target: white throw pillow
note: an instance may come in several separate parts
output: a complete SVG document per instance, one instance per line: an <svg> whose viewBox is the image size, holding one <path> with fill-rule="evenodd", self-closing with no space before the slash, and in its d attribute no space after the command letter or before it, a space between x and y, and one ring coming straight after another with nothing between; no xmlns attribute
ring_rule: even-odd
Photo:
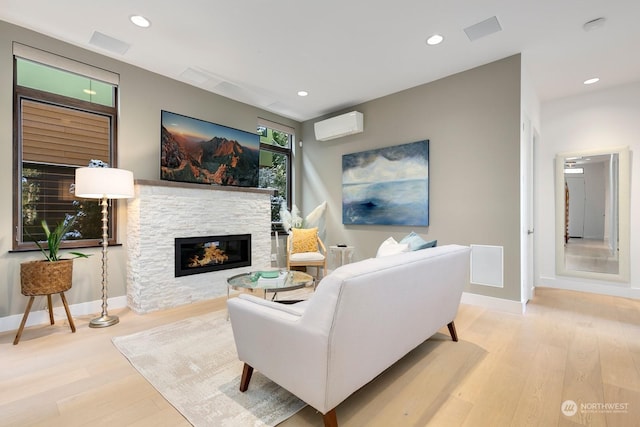
<svg viewBox="0 0 640 427"><path fill-rule="evenodd" d="M392 237L390 237L381 243L378 249L376 256L377 258L396 254L409 251L409 244L399 243Z"/></svg>

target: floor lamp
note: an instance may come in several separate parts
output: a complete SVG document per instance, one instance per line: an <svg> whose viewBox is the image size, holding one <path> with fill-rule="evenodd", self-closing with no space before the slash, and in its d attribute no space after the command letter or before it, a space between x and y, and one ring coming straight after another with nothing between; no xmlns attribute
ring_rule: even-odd
<svg viewBox="0 0 640 427"><path fill-rule="evenodd" d="M102 210L102 311L101 316L90 321L89 327L96 328L106 327L119 323L119 318L114 315L108 315L107 308L107 258L108 236L108 199L132 198L134 194L133 172L121 169L98 167L84 167L76 169L75 178L75 196L85 198L100 199Z"/></svg>

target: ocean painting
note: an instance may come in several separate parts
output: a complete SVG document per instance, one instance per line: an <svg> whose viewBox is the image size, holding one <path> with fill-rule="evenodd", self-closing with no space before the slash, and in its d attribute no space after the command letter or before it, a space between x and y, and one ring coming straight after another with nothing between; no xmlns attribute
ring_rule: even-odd
<svg viewBox="0 0 640 427"><path fill-rule="evenodd" d="M354 224L424 226L429 226L429 141L425 140L412 143L342 155L342 188L343 206L342 210L343 224L347 225Z"/></svg>

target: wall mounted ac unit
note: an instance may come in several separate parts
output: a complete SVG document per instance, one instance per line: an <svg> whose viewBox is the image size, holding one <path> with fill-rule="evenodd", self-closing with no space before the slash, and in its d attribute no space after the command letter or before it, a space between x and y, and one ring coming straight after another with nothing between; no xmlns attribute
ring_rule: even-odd
<svg viewBox="0 0 640 427"><path fill-rule="evenodd" d="M316 140L321 141L325 141L357 133L363 132L363 114L356 111L347 113L314 123L314 128Z"/></svg>

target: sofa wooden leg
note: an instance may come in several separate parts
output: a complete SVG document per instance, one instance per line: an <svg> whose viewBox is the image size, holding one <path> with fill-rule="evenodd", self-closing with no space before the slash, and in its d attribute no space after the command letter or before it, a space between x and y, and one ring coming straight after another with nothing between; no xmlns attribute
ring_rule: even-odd
<svg viewBox="0 0 640 427"><path fill-rule="evenodd" d="M245 392L248 388L249 383L253 372L253 367L245 363L244 365L241 379L240 388L239 388L241 392Z"/></svg>
<svg viewBox="0 0 640 427"><path fill-rule="evenodd" d="M336 412L335 408L323 415L324 425L326 427L338 427Z"/></svg>
<svg viewBox="0 0 640 427"><path fill-rule="evenodd" d="M448 329L453 341L456 342L458 341L458 338L454 322L452 321L447 325L448 327Z"/></svg>

